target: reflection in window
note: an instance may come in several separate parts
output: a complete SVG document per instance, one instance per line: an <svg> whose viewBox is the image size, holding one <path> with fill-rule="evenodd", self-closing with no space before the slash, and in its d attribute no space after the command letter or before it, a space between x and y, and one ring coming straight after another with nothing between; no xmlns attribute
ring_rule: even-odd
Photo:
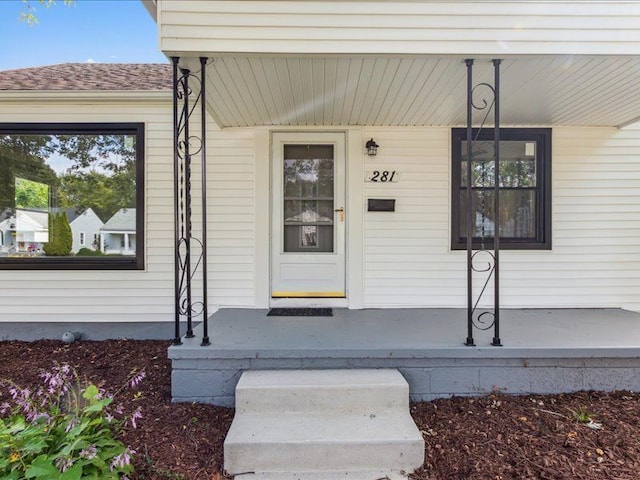
<svg viewBox="0 0 640 480"><path fill-rule="evenodd" d="M483 244L488 247L492 244L496 228L496 220L499 220L501 244L502 248L550 248L551 242L550 222L551 208L550 199L551 129L501 129L499 172L498 179L500 190L500 212L495 212L495 153L492 130L485 130L472 142L471 151L472 158L471 169L471 223L474 249ZM452 129L452 180L454 187L452 191L452 246L456 249L466 248L468 202L468 155L466 129Z"/></svg>
<svg viewBox="0 0 640 480"><path fill-rule="evenodd" d="M142 157L144 137L142 124L6 124L0 126L0 268L18 268L22 265L34 264L51 267L73 265L73 268L142 268L142 259L138 252L137 238L142 238L142 226L138 220L138 209L142 204Z"/></svg>
<svg viewBox="0 0 640 480"><path fill-rule="evenodd" d="M41 254L43 245L49 241L49 220L48 216L49 206L49 188L47 184L16 177L14 182L15 194L15 214L7 221L13 229L8 231L15 236L14 242L16 250L32 255Z"/></svg>
<svg viewBox="0 0 640 480"><path fill-rule="evenodd" d="M300 246L303 247L309 248L318 246L317 226L310 225L306 225L301 227L301 239Z"/></svg>
<svg viewBox="0 0 640 480"><path fill-rule="evenodd" d="M289 144L284 146L284 161L283 168L284 248L284 252L333 252L334 238L333 220L334 216L334 145Z"/></svg>

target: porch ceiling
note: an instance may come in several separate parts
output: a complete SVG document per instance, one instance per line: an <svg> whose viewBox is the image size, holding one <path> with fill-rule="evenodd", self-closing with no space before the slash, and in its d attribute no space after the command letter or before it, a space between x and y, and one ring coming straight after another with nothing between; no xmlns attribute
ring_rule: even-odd
<svg viewBox="0 0 640 480"><path fill-rule="evenodd" d="M207 101L210 110L220 127L236 127L266 125L307 126L311 125L434 126L462 125L466 123L466 69L463 58L410 56L326 57L227 56L215 58L207 67ZM553 125L620 126L640 118L640 57L625 57L547 56L506 58L501 65L501 123L505 125ZM474 84L485 81L493 83L493 68L488 59L477 60L474 69Z"/></svg>

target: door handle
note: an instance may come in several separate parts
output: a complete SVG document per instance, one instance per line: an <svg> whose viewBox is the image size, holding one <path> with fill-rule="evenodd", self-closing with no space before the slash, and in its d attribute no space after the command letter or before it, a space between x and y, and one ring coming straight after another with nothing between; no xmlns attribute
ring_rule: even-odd
<svg viewBox="0 0 640 480"><path fill-rule="evenodd" d="M344 207L340 207L340 208L334 210L334 212L339 212L340 214L340 221L343 222L344 220Z"/></svg>

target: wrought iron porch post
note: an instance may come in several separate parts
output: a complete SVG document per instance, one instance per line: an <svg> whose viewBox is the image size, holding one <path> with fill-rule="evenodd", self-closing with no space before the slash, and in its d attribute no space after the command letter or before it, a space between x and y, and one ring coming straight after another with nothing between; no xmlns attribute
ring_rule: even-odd
<svg viewBox="0 0 640 480"><path fill-rule="evenodd" d="M500 110L500 68L501 60L495 58L492 62L494 66L494 147L495 156L494 159L495 164L494 183L494 214L495 218L494 237L494 335L492 341L492 346L501 346L499 331L500 316L499 273L500 231L500 204L499 200L500 188Z"/></svg>
<svg viewBox="0 0 640 480"><path fill-rule="evenodd" d="M187 325L186 338L194 338L192 319L192 291L191 252L192 228L191 215L191 164L190 141L190 122L189 99L190 92L189 83L189 78L191 74L190 69L181 69L182 79L181 85L183 90L182 102L183 100L182 118L185 119L182 129L184 133L184 140L182 143L182 147L184 158L183 169L184 167L184 214L185 218L183 224L184 234L183 238L185 249L184 274L186 281L186 309L183 311L187 318Z"/></svg>
<svg viewBox="0 0 640 480"><path fill-rule="evenodd" d="M210 345L210 341L208 333L208 296L207 269L208 265L207 258L207 197L206 152L206 96L205 92L206 86L206 57L200 57L201 72L200 87L201 127L201 148L200 152L201 160L201 188L202 210L202 270L203 289L202 293L203 297L203 333L202 346Z"/></svg>
<svg viewBox="0 0 640 480"><path fill-rule="evenodd" d="M178 98L178 57L171 57L173 72L173 135L174 141L173 164L173 173L174 179L173 183L174 189L174 240L175 244L174 249L174 300L175 304L174 311L174 336L173 343L177 345L181 344L180 319L180 310L179 306L180 302L180 260L179 245L180 231L179 202L178 198L179 192L179 183L178 185L180 157L177 143L179 135Z"/></svg>
<svg viewBox="0 0 640 480"><path fill-rule="evenodd" d="M487 83L473 84L473 70L474 60L468 58L465 62L467 69L467 129L466 134L467 142L466 195L467 201L466 224L467 276L467 337L464 345L474 346L473 329L489 330L492 326L494 330L491 346L502 346L499 331L500 313L499 272L500 234L500 205L499 201L500 181L499 171L500 141L500 59L491 60L494 67L494 86ZM485 212L484 193L487 189L483 179L482 190L483 194L482 207L482 231L479 248L474 251L475 222L476 214L473 202L474 171L473 162L473 143L479 139L485 122L489 117L492 109L494 114L493 139L493 161L494 165L493 186L493 216L494 220L493 235L493 251L485 249ZM484 311L476 316L477 309L492 278L494 290L493 311ZM487 274L477 299L474 303L473 284L475 271ZM480 86L492 95L489 103L484 97L478 104L474 100L474 93ZM482 119L474 134L473 123L473 110L485 111ZM489 256L487 268L474 265L478 254ZM492 320L485 325L486 317Z"/></svg>
<svg viewBox="0 0 640 480"><path fill-rule="evenodd" d="M473 85L472 74L474 59L465 60L467 68L467 163L467 186L466 190L467 198L466 236L467 262L467 337L465 343L468 346L474 346L473 329L473 299L472 292L473 288L472 255L473 251L472 240L473 225L472 220L473 216L472 199L472 143L473 139L472 132L472 123Z"/></svg>
<svg viewBox="0 0 640 480"><path fill-rule="evenodd" d="M200 57L201 70L199 79L188 69L179 67L179 57L172 57L173 71L173 117L174 145L174 216L175 254L174 263L175 303L175 327L174 344L181 344L180 321L186 318L187 328L185 338L194 338L193 320L202 315L203 326L202 346L209 345L208 321L207 251L206 142L206 122L205 85L206 57ZM202 203L201 240L193 236L192 219L192 157L199 154L201 158L201 187L200 196ZM202 301L194 301L193 278L198 269L202 269ZM201 108L200 135L191 133L191 117L199 103ZM188 98L194 95L189 80L193 78L200 87L200 91L191 103ZM196 255L199 247L200 253Z"/></svg>

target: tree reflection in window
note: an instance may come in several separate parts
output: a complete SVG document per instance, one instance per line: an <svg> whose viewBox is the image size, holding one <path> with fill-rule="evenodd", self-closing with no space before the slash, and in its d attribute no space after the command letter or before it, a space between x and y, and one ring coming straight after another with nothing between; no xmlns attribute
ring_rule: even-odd
<svg viewBox="0 0 640 480"><path fill-rule="evenodd" d="M551 129L501 129L499 186L500 190L500 206L499 219L501 243L502 248L550 248L550 217L551 213L550 196ZM472 143L471 188L472 233L475 248L482 244L491 245L495 234L496 217L495 206L495 155L492 129L483 131ZM452 191L452 248L465 248L467 235L468 185L468 156L466 136L466 129L452 129L452 179L454 187Z"/></svg>
<svg viewBox="0 0 640 480"><path fill-rule="evenodd" d="M106 235L128 235L132 238L142 238L142 225L138 225L136 209L141 208L143 163L144 128L142 124L0 124L0 230L3 238L0 247L0 265L5 268L9 265L20 265L20 260L39 259L45 261L55 251L60 255L95 264L111 264L119 262L114 257L135 257L115 268L142 268L142 259L136 253L135 247L127 250L100 251L100 238ZM57 248L46 248L46 244L58 241L54 233L60 230L52 227L61 221L69 224L61 230L71 229L74 238L73 247L62 253ZM96 239L90 244L80 241L80 230ZM123 239L114 239L111 245L120 245ZM114 218L118 221L112 228L106 229Z"/></svg>
<svg viewBox="0 0 640 480"><path fill-rule="evenodd" d="M314 251L319 252L332 252L334 232L333 228L334 192L334 146L330 145L286 144L284 148L283 178L284 236L284 252Z"/></svg>

